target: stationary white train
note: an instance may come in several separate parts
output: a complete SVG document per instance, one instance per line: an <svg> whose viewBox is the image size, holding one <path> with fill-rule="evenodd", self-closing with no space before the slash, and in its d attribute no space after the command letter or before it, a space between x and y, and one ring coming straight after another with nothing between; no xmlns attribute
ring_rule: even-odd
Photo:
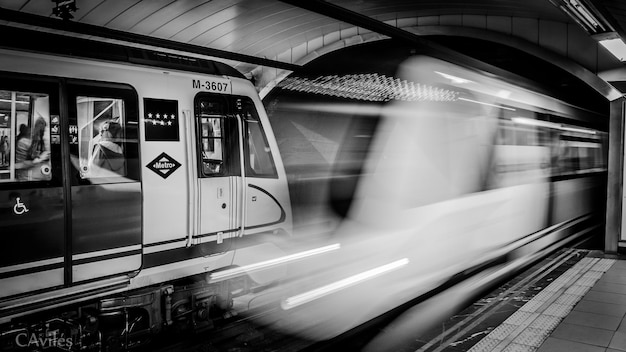
<svg viewBox="0 0 626 352"><path fill-rule="evenodd" d="M48 39L57 54L3 48L0 53L0 135L4 144L0 169L0 231L3 243L0 247L0 319L3 348L23 347L54 335L48 345L76 350L90 347L127 348L145 341L145 337L171 325L204 329L231 310L232 292L244 293L254 285L236 286L232 281L178 280L276 257L277 247L271 244L273 238L282 241L291 236L291 209L285 173L271 127L254 86L236 70L221 63L82 40L57 37L47 39L24 32L14 41L17 46L27 43L45 48ZM70 56L81 50L114 61ZM256 247L263 248L248 256L248 251ZM264 278L257 278L255 285L264 284ZM45 311L40 320L33 315Z"/></svg>

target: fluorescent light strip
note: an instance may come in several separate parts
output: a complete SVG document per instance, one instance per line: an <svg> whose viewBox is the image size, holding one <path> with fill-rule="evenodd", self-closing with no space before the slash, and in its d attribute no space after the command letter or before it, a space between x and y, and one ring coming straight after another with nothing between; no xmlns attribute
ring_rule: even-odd
<svg viewBox="0 0 626 352"><path fill-rule="evenodd" d="M281 257L265 261L217 272L210 274L210 280L220 280L232 278L242 274L265 269L282 264L309 257L321 254L340 249L340 243L318 248Z"/></svg>
<svg viewBox="0 0 626 352"><path fill-rule="evenodd" d="M556 129L561 129L562 125L555 123L546 121L538 120L522 117L515 117L511 118L511 120L516 123L527 125L535 126L539 126Z"/></svg>
<svg viewBox="0 0 626 352"><path fill-rule="evenodd" d="M586 129L576 128L567 127L561 126L560 129L566 131L576 132L590 134L595 135L598 133L595 131Z"/></svg>
<svg viewBox="0 0 626 352"><path fill-rule="evenodd" d="M408 264L410 262L406 257L388 264L372 269L319 288L294 296L285 299L281 304L282 310L288 310L338 291L365 281L400 268Z"/></svg>
<svg viewBox="0 0 626 352"><path fill-rule="evenodd" d="M595 135L596 131L591 130L587 129L568 127L560 124L546 121L538 120L522 117L514 117L510 119L516 123L527 125L538 126L556 129L573 132L583 133Z"/></svg>
<svg viewBox="0 0 626 352"><path fill-rule="evenodd" d="M603 30L604 29L600 24L598 20L586 9L584 5L575 0L569 0L569 4L573 10L576 15L581 19L587 22L592 28L599 27Z"/></svg>
<svg viewBox="0 0 626 352"><path fill-rule="evenodd" d="M459 97L458 100L463 100L465 101L489 106L496 107L507 110L512 111L516 111L516 109L502 106L500 105L492 104L478 101Z"/></svg>
<svg viewBox="0 0 626 352"><path fill-rule="evenodd" d="M568 147L587 148L594 148L596 149L600 148L600 144L598 143L586 142L582 142L568 141L567 144Z"/></svg>

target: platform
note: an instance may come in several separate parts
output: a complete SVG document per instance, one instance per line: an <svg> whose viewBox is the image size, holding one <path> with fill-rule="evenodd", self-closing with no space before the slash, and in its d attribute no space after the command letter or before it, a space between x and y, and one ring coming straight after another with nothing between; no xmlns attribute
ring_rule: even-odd
<svg viewBox="0 0 626 352"><path fill-rule="evenodd" d="M578 351L626 351L626 324L622 324L626 314L626 261L613 259L586 257L560 276L470 349L471 352L488 351L537 351L541 352Z"/></svg>
<svg viewBox="0 0 626 352"><path fill-rule="evenodd" d="M626 258L606 255L600 251L571 249L566 249L537 264L515 278L501 285L494 291L478 300L465 310L452 317L430 332L419 337L406 351L425 352L603 352L626 351Z"/></svg>
<svg viewBox="0 0 626 352"><path fill-rule="evenodd" d="M626 260L590 253L554 280L467 351L471 352L577 352L601 352L626 351Z"/></svg>

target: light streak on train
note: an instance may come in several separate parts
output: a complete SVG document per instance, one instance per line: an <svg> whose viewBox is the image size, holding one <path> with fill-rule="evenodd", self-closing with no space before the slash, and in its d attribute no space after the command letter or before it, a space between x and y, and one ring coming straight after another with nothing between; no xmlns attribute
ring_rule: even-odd
<svg viewBox="0 0 626 352"><path fill-rule="evenodd" d="M294 308L303 304L308 303L330 294L373 278L377 276L382 275L390 271L398 269L410 263L407 257L393 262L380 266L338 281L310 291L306 292L287 298L281 303L281 307L286 310Z"/></svg>

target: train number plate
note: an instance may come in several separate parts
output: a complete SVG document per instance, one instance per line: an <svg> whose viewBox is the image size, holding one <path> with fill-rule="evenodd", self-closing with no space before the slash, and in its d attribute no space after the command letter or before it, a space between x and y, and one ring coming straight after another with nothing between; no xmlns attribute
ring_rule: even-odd
<svg viewBox="0 0 626 352"><path fill-rule="evenodd" d="M231 83L229 80L223 79L193 79L192 82L193 88L201 90L210 92L225 93L232 93Z"/></svg>

